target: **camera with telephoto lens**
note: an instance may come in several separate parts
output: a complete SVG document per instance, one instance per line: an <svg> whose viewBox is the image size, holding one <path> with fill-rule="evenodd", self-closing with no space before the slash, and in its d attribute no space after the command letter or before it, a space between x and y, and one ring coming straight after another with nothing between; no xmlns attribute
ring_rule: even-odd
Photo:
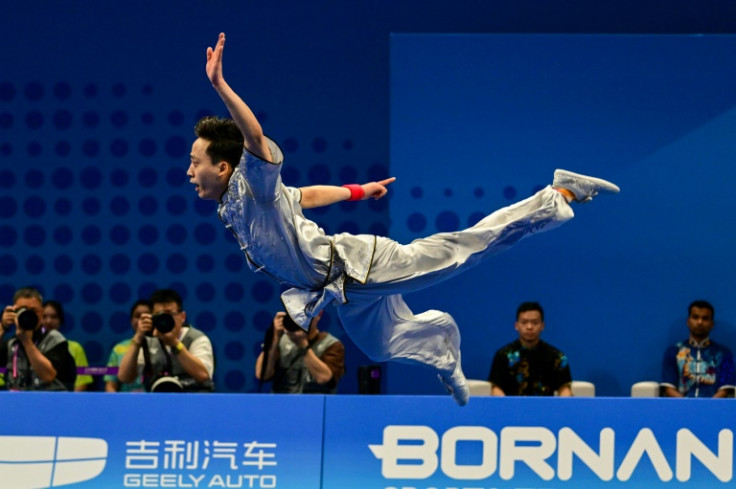
<svg viewBox="0 0 736 489"><path fill-rule="evenodd" d="M29 309L24 307L20 307L15 310L18 327L22 330L28 331L36 328L39 322L39 317L33 309Z"/></svg>
<svg viewBox="0 0 736 489"><path fill-rule="evenodd" d="M148 337L153 335L153 330L158 330L161 334L165 334L171 332L175 326L175 322L173 317L170 313L163 312L152 315L152 330L147 333Z"/></svg>

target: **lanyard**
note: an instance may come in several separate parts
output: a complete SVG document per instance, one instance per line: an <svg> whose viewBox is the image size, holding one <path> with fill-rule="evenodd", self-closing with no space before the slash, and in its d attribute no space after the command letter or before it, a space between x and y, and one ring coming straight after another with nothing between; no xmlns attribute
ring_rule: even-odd
<svg viewBox="0 0 736 489"><path fill-rule="evenodd" d="M18 368L18 362L19 350L21 345L20 340L16 338L16 342L13 346L13 364L12 375L13 379L17 379L19 375ZM46 331L45 327L40 329L41 335L36 341L33 342L36 347L45 335ZM30 360L28 359L26 353L26 358L28 363L30 364Z"/></svg>
<svg viewBox="0 0 736 489"><path fill-rule="evenodd" d="M12 375L14 379L17 379L18 375L18 371L17 367L18 359L19 343L14 344L13 355L13 366Z"/></svg>

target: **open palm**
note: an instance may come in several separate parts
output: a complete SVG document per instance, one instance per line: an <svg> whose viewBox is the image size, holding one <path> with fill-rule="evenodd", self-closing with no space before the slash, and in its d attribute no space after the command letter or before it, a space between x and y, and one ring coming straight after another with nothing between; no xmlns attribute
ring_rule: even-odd
<svg viewBox="0 0 736 489"><path fill-rule="evenodd" d="M207 55L206 72L208 77L214 86L216 86L223 81L222 62L223 53L225 41L225 33L220 33L218 40L214 49L210 47L207 48Z"/></svg>

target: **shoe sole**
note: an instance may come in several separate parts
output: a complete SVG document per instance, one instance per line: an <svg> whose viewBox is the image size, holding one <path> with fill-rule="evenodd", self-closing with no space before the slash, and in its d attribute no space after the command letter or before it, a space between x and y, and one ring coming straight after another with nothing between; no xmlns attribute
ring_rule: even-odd
<svg viewBox="0 0 736 489"><path fill-rule="evenodd" d="M585 180L592 182L599 187L601 191L605 191L611 193L620 193L620 188L616 185L609 181L602 179L585 175L572 172L567 170L561 169L557 169L554 173L555 176L559 175L564 177L577 178Z"/></svg>

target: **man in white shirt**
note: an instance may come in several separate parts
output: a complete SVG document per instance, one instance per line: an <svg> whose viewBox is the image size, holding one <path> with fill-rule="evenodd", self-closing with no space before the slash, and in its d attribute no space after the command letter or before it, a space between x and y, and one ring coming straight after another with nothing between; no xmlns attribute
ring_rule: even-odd
<svg viewBox="0 0 736 489"><path fill-rule="evenodd" d="M214 372L214 357L211 341L204 333L186 323L186 313L183 308L182 299L176 291L169 289L162 289L153 293L150 299L153 314L142 314L138 322L138 327L131 341L131 345L121 361L118 376L121 382L132 382L138 376L142 376L147 391L179 391L198 392L215 390L212 379Z"/></svg>

